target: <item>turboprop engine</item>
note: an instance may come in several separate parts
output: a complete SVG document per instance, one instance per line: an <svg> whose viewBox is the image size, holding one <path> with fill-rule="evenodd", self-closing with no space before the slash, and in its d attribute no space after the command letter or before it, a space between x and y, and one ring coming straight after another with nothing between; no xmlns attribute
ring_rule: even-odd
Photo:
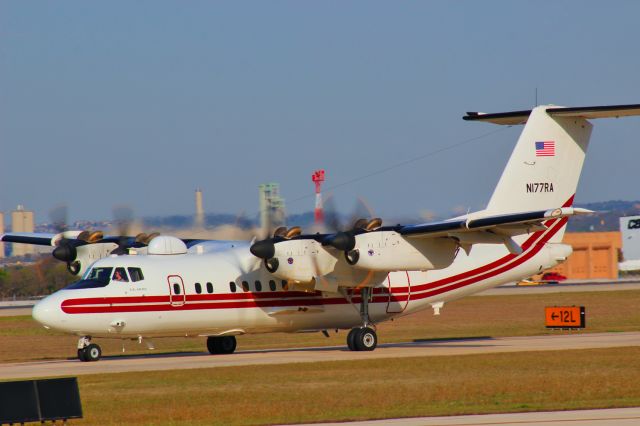
<svg viewBox="0 0 640 426"><path fill-rule="evenodd" d="M349 245L343 245L339 236L331 240L329 244L343 251L347 263L357 268L375 271L422 270L441 269L447 267L453 262L459 245L451 238L407 238L394 231L378 230L353 235L353 239Z"/></svg>
<svg viewBox="0 0 640 426"><path fill-rule="evenodd" d="M273 242L268 241L256 243L252 248L253 254L264 259L266 269L275 276L282 279L299 283L309 283L319 276L323 276L332 272L338 259L324 248L322 244L312 239L298 239Z"/></svg>

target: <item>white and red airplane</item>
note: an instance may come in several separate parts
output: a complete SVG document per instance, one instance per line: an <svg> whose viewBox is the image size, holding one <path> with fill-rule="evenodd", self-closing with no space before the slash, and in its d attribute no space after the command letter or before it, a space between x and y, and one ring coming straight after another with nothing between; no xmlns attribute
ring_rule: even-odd
<svg viewBox="0 0 640 426"><path fill-rule="evenodd" d="M163 336L208 336L207 347L212 354L235 352L236 336L251 333L323 331L330 329L351 329L346 340L350 350L373 350L378 342L374 324L431 307L436 315L445 303L492 287L526 278L565 261L573 249L561 242L569 216L590 212L572 206L592 127L588 119L640 115L640 105L625 105L569 108L546 105L525 111L492 114L468 113L463 119L506 125L524 124L523 130L486 209L443 221L412 225L382 226L380 219L360 220L349 231L303 235L299 228L279 229L273 237L254 242L199 240L184 240L169 236L105 237L99 232L67 232L59 234L4 234L1 241L55 246L53 256L68 263L69 270L83 278L35 304L32 316L46 328L79 335L78 358L83 361L98 361L102 350L91 338L146 339Z"/></svg>

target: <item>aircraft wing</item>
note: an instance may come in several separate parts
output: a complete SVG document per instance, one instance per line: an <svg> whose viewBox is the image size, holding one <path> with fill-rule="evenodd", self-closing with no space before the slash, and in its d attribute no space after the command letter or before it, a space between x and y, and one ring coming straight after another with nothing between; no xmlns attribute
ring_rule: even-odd
<svg viewBox="0 0 640 426"><path fill-rule="evenodd" d="M54 246L54 239L57 234L41 233L6 233L0 236L0 241L4 242L19 243L35 245Z"/></svg>
<svg viewBox="0 0 640 426"><path fill-rule="evenodd" d="M503 235L517 235L537 230L544 229L544 221L576 215L594 213L590 210L571 207L563 207L554 209L497 215L480 216L460 218L437 222L414 225L400 226L397 230L400 234L410 237L420 238L452 236L463 233L482 231L488 231Z"/></svg>

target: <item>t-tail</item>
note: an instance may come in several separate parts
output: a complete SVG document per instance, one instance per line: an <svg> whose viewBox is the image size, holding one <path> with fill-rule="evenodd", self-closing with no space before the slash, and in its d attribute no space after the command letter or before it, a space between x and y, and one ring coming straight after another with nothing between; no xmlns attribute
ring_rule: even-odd
<svg viewBox="0 0 640 426"><path fill-rule="evenodd" d="M514 125L525 124L522 132L484 213L494 215L550 209L572 206L588 146L593 125L587 120L591 119L640 115L640 104L626 105L582 107L560 107L549 105L539 106L531 110L487 114L474 112L469 112L463 119L470 121L483 121L503 125ZM556 233L551 242L561 242L564 232L564 228Z"/></svg>

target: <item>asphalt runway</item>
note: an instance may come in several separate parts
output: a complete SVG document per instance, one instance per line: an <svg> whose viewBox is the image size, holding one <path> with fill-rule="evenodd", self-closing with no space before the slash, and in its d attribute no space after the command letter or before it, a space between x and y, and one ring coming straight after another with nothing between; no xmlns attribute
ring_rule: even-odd
<svg viewBox="0 0 640 426"><path fill-rule="evenodd" d="M636 346L640 346L640 332L627 332L623 333L595 333L551 335L542 336L440 340L423 340L406 343L381 345L373 352L351 352L344 346L335 347L303 348L251 351L240 351L230 355L219 355L213 356L206 353L187 353L153 354L103 357L100 361L88 363L74 359L18 363L0 364L0 380L43 377L142 371L153 371L255 365L264 365L332 361L457 355L533 351L539 351Z"/></svg>
<svg viewBox="0 0 640 426"><path fill-rule="evenodd" d="M32 312L32 307L8 307L6 308L0 308L0 317L15 316L26 316L24 315L30 316Z"/></svg>
<svg viewBox="0 0 640 426"><path fill-rule="evenodd" d="M408 426L489 426L493 425L508 426L533 426L537 425L554 426L630 426L640 424L640 407L631 407L633 408L564 411L497 414L457 416L411 418L342 423L318 423L314 425L331 426L349 425L358 426L376 426L385 425Z"/></svg>

